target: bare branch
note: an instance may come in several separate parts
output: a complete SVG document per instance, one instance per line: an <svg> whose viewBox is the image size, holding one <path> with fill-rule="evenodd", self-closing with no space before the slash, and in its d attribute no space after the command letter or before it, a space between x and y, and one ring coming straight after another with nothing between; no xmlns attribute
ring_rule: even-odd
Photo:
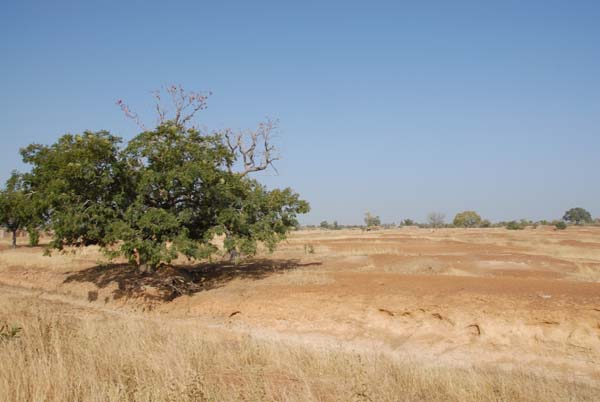
<svg viewBox="0 0 600 402"><path fill-rule="evenodd" d="M277 127L277 121L268 120L265 122L260 123L255 131L234 133L230 130L226 130L223 134L227 145L230 151L240 157L243 166L240 175L245 176L251 173L265 170L270 166L276 171L273 162L280 159L276 152L275 146L271 143L272 135L275 131Z"/></svg>
<svg viewBox="0 0 600 402"><path fill-rule="evenodd" d="M161 125L171 120L177 127L186 128L196 114L196 113L207 108L207 99L212 93L187 92L181 85L172 85L161 90L157 90L152 92L155 102L155 110L157 114L157 124ZM146 128L139 117L137 113L133 112L122 100L118 100L116 103L127 117L133 120L141 129L146 130ZM166 92L174 110L174 114L170 117L168 109L164 106L163 101L162 91Z"/></svg>
<svg viewBox="0 0 600 402"><path fill-rule="evenodd" d="M120 98L116 103L121 109L126 116L127 117L133 120L141 129L145 131L146 129L144 125L139 117L137 113L131 111L131 110L128 105L124 103Z"/></svg>

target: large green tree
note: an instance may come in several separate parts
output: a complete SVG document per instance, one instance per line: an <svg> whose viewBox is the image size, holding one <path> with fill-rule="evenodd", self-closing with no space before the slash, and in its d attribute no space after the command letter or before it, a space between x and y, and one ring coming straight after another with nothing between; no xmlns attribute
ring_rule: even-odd
<svg viewBox="0 0 600 402"><path fill-rule="evenodd" d="M579 226L582 223L587 223L592 222L592 216L588 211L580 207L576 207L578 208L573 208L566 211L563 217L563 220L574 223Z"/></svg>
<svg viewBox="0 0 600 402"><path fill-rule="evenodd" d="M111 256L123 256L143 270L152 270L182 255L194 260L206 258L219 251L215 244L216 237L222 236L225 251L233 258L257 253L259 242L271 250L298 224L296 215L308 212L310 206L289 188L268 190L248 174L266 169L275 159L269 136L273 126L268 123L259 126L247 139L230 131L220 133L204 134L184 123L189 121L189 115L182 114L187 104L185 98L177 108L176 119L161 121L156 129L144 131L123 147L121 139L106 132L86 132L80 135L66 135L50 146L34 144L22 150L23 160L33 166L27 177L37 191L45 195L49 205L49 220L53 235L51 247L61 249L67 246L99 245ZM194 99L205 100L192 94L192 107ZM202 108L192 108L193 112Z"/></svg>

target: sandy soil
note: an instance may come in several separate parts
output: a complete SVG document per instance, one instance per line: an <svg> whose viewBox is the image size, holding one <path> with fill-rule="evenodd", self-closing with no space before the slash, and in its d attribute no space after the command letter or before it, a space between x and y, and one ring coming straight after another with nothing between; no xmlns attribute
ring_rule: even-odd
<svg viewBox="0 0 600 402"><path fill-rule="evenodd" d="M600 384L600 227L587 227L556 231L548 227L509 232L504 229L448 229L430 230L411 228L371 232L351 231L298 231L273 254L239 266L212 264L208 266L171 268L156 277L141 277L133 270L122 265L104 265L101 255L92 248L70 255L43 256L40 248L7 249L7 243L0 243L0 284L12 292L20 290L31 297L61 300L89 309L118 310L172 319L200 322L207 326L269 338L281 338L314 345L343 345L350 348L383 351L400 358L420 359L424 364L462 366L487 366L524 369L569 380Z"/></svg>

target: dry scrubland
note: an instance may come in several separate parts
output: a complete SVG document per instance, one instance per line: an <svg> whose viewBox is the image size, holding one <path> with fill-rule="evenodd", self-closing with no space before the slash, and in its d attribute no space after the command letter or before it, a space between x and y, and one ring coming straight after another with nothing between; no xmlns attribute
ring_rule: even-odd
<svg viewBox="0 0 600 402"><path fill-rule="evenodd" d="M17 338L0 340L0 399L9 401L126 400L164 400L405 401L420 400L447 401L598 400L600 385L600 228L586 227L557 231L543 227L521 231L498 229L404 229L363 233L359 231L296 232L276 253L239 266L215 263L209 266L177 266L155 277L142 276L122 265L106 265L93 247L74 254L43 257L41 248L9 250L6 242L0 244L0 322L23 327Z"/></svg>

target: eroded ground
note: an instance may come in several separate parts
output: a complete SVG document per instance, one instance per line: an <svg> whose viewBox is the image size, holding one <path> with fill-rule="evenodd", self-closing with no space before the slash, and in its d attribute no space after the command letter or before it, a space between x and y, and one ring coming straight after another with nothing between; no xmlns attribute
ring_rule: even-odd
<svg viewBox="0 0 600 402"><path fill-rule="evenodd" d="M53 298L96 309L124 310L161 316L165 319L193 320L211 327L251 333L258 337L281 338L317 345L340 344L353 348L384 351L400 358L414 358L432 365L516 367L571 380L600 384L600 228L588 227L556 231L548 227L518 231L499 229L404 229L371 232L351 231L308 231L296 233L271 256L261 256L255 261L237 266L222 264L175 268L155 277L141 277L134 270L123 265L105 265L100 254L94 248L72 255L42 256L41 248L9 250L4 242L0 247L0 283L13 292L21 289L32 297Z"/></svg>

